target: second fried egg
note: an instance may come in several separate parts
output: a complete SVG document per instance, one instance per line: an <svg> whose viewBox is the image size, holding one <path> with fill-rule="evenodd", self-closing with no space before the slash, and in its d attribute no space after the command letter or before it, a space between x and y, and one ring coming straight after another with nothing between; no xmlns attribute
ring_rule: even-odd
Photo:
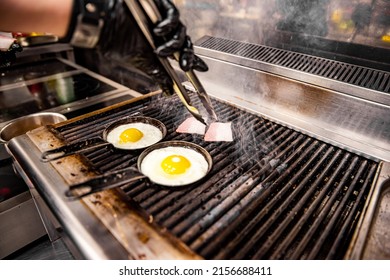
<svg viewBox="0 0 390 280"><path fill-rule="evenodd" d="M141 164L141 172L149 178L152 182L166 186L179 186L191 184L203 178L208 173L209 164L203 155L193 149L183 147L171 146L153 150L148 154L146 155Z"/></svg>
<svg viewBox="0 0 390 280"><path fill-rule="evenodd" d="M163 134L159 128L153 125L145 123L140 122L131 123L120 125L111 130L107 135L106 140L112 144L117 148L124 149L139 149L147 147L154 144L158 142L163 138Z"/></svg>

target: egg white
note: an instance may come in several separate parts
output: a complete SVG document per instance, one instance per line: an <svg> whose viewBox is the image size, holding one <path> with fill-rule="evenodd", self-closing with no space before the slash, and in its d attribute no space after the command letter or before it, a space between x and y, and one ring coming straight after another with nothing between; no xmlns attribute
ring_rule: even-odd
<svg viewBox="0 0 390 280"><path fill-rule="evenodd" d="M152 125L145 123L139 122L137 123L132 123L120 125L111 130L107 135L106 140L112 144L117 148L124 149L138 149L147 147L156 143L162 139L163 135L160 129ZM143 137L139 141L133 142L122 143L120 140L120 136L122 132L130 128L135 128L139 130L143 133Z"/></svg>
<svg viewBox="0 0 390 280"><path fill-rule="evenodd" d="M202 154L192 149L181 147L170 146L151 151L142 161L140 168L142 173L148 177L152 182L166 186L180 186L193 183L201 179L207 174L209 166L208 163ZM180 155L186 157L190 161L191 165L184 174L167 174L161 166L162 161L167 157L172 155Z"/></svg>

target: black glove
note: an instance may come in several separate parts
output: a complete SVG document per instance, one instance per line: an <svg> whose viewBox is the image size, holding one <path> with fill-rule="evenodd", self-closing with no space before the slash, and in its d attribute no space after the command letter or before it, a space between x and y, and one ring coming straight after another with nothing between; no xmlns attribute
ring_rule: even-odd
<svg viewBox="0 0 390 280"><path fill-rule="evenodd" d="M0 51L0 68L3 67L8 67L15 61L16 57L16 52L21 52L23 49L21 45L15 42L15 43L12 44L7 51Z"/></svg>
<svg viewBox="0 0 390 280"><path fill-rule="evenodd" d="M180 22L180 15L174 4L169 0L154 0L158 8L163 19L157 25L153 30L153 31L157 38L156 40L161 42L157 48L156 53L161 56L169 56L178 50L180 53L179 63L182 70L185 71L192 69L204 72L208 70L207 65L199 57L194 54L193 46L190 38L186 33L186 27ZM168 40L161 40L161 38L168 38Z"/></svg>
<svg viewBox="0 0 390 280"><path fill-rule="evenodd" d="M105 26L100 37L99 48L107 58L117 60L123 63L128 63L136 67L154 79L166 95L171 95L173 92L173 82L161 64L157 56L167 57L178 51L180 53L179 64L182 70L187 71L191 69L202 71L207 71L208 67L199 57L194 54L193 46L190 38L186 33L186 29L179 19L179 12L171 1L167 0L154 0L154 1L160 12L163 19L157 25L152 27L153 29L154 40L157 47L155 51L151 48L125 3L121 0L116 0L113 8L105 21Z"/></svg>

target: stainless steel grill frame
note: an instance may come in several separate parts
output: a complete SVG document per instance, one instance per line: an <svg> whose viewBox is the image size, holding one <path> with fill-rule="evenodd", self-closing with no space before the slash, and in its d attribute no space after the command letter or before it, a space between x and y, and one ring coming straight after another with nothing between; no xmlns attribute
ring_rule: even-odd
<svg viewBox="0 0 390 280"><path fill-rule="evenodd" d="M390 76L388 72L337 61L285 50L264 46L226 39L213 37L205 37L198 44L199 47L210 49L242 57L276 65L331 79L382 92L390 93Z"/></svg>
<svg viewBox="0 0 390 280"><path fill-rule="evenodd" d="M221 120L233 122L235 143L207 143L197 136L176 133L175 128L188 116L183 108L178 110L180 101L176 98L153 100L146 99L51 129L53 134L64 141L72 142L100 135L105 126L119 118L134 113L156 118L164 122L169 132L167 140L184 140L197 143L207 149L214 159L214 166L204 183L197 184L194 188L179 190L158 189L143 181L121 187L121 196L154 224L158 228L163 229L198 255L207 259L339 259L344 258L368 198L379 163L330 145L223 102L212 100ZM98 149L83 154L83 161L87 162L88 171L99 173L136 165L137 155L113 149ZM174 109L177 114L172 118Z"/></svg>
<svg viewBox="0 0 390 280"><path fill-rule="evenodd" d="M362 98L367 99L384 104L390 105L390 73L385 71L370 68L352 64L291 51L255 44L228 39L208 36L205 36L196 42L197 51L203 55L217 57L222 60L237 63L260 70L268 71L305 82L312 82L317 85L322 86Z"/></svg>

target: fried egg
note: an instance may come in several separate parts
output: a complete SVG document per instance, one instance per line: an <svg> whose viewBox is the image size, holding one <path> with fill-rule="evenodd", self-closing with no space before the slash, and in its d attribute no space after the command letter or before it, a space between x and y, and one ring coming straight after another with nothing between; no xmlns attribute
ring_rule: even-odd
<svg viewBox="0 0 390 280"><path fill-rule="evenodd" d="M163 138L163 134L160 129L150 124L139 122L135 122L137 123L132 123L120 125L111 130L107 135L106 140L112 144L117 148L124 149L138 149L147 147L156 143Z"/></svg>
<svg viewBox="0 0 390 280"><path fill-rule="evenodd" d="M140 168L142 173L148 177L152 182L166 186L180 186L193 183L201 179L207 174L209 166L208 162L202 154L192 149L183 147L171 146L153 150L148 154L145 157L142 161Z"/></svg>

